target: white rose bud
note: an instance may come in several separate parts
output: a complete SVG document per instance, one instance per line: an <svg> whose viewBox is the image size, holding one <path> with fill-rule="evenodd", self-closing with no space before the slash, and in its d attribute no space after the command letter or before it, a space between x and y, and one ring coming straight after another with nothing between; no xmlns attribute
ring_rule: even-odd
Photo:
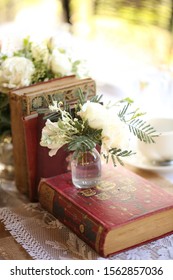
<svg viewBox="0 0 173 280"><path fill-rule="evenodd" d="M72 68L71 64L68 57L67 57L66 53L61 53L58 49L54 49L52 55L50 59L50 67L53 72L53 73L58 74L62 74L60 75L64 76L72 74L71 68Z"/></svg>

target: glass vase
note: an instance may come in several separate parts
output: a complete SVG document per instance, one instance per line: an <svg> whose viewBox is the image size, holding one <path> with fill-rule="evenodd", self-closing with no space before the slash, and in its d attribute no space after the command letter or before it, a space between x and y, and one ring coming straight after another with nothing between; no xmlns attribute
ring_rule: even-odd
<svg viewBox="0 0 173 280"><path fill-rule="evenodd" d="M76 157L72 157L71 164L72 181L75 187L80 189L89 188L94 186L99 182L101 175L101 160L99 152L94 148L93 150L84 152L79 152Z"/></svg>

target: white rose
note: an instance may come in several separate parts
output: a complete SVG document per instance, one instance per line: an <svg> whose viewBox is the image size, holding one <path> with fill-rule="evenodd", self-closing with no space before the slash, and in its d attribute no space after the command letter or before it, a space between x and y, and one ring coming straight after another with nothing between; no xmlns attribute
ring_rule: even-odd
<svg viewBox="0 0 173 280"><path fill-rule="evenodd" d="M126 124L125 123L121 121L116 112L117 111L109 110L108 109L108 114L107 118L106 125L104 125L102 132L102 142L104 149L109 150L107 149L114 148L119 148L123 150L128 148L129 144L129 130Z"/></svg>
<svg viewBox="0 0 173 280"><path fill-rule="evenodd" d="M103 128L102 135L102 141L103 145L109 149L112 148L119 148L123 149L128 147L127 139L128 139L127 133L127 129L123 125L118 127L117 126L116 124L109 124Z"/></svg>
<svg viewBox="0 0 173 280"><path fill-rule="evenodd" d="M35 70L34 64L29 59L22 57L10 57L12 58L8 58L4 61L3 62L1 66L0 77L1 86L7 88L16 88L24 86L27 86L31 84L31 79L33 74Z"/></svg>
<svg viewBox="0 0 173 280"><path fill-rule="evenodd" d="M98 103L88 101L82 106L81 111L78 112L78 114L83 120L87 120L90 127L96 129L102 129L107 122L108 112L108 110L102 105Z"/></svg>
<svg viewBox="0 0 173 280"><path fill-rule="evenodd" d="M53 73L58 74L62 74L60 75L64 76L72 74L72 66L66 53L61 53L58 49L54 49L50 58L50 67L53 72Z"/></svg>
<svg viewBox="0 0 173 280"><path fill-rule="evenodd" d="M38 44L39 43L32 43L31 50L33 58L38 61L41 60L46 64L48 64L49 60L49 52L46 44L42 43Z"/></svg>

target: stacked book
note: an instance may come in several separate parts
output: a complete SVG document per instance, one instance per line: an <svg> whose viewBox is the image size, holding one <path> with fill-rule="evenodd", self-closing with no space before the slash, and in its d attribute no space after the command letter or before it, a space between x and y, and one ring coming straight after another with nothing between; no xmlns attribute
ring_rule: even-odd
<svg viewBox="0 0 173 280"><path fill-rule="evenodd" d="M74 76L69 76L63 78L57 79L23 88L12 90L10 94L11 120L14 153L15 175L16 185L19 191L27 195L32 202L39 201L43 208L50 212L102 256L106 257L121 251L144 243L155 239L170 233L173 231L173 194L169 193L159 186L143 178L122 166L114 167L107 164L103 165L103 172L101 180L98 185L88 189L79 190L74 187L71 180L71 174L68 170L68 152L62 147L54 157L48 157L48 149L40 146L40 140L42 128L44 124L43 118L36 112L40 108L44 108L48 105L44 101L53 97L58 96L59 100L65 100L71 107L77 102L76 91L79 87L86 94L88 98L96 94L96 87L95 82L91 78L83 79L79 79Z"/></svg>
<svg viewBox="0 0 173 280"><path fill-rule="evenodd" d="M43 179L40 182L38 192L39 196L39 200L43 208L54 215L58 219L75 233L84 241L102 256L106 257L126 249L136 246L163 236L173 231L173 194L169 193L161 187L145 179L122 166L117 167L113 167L109 165L103 165L103 174L100 183L92 188L88 189L76 189L73 185L71 179L71 174L67 173L55 176L51 178Z"/></svg>
<svg viewBox="0 0 173 280"><path fill-rule="evenodd" d="M37 193L38 183L41 177L49 177L66 171L67 165L65 161L61 161L67 156L62 154L63 150L52 160L48 155L48 149L40 147L39 143L41 135L41 130L44 124L41 117L38 116L38 109L42 109L48 107L47 100L51 100L51 98L56 98L56 100L63 100L71 106L74 106L77 100L76 90L80 88L88 98L96 94L96 85L94 80L90 78L80 79L73 75L44 82L38 83L30 86L12 90L10 93L10 100L11 122L14 156L15 178L15 182L17 187L20 192L27 195L31 201L38 201Z"/></svg>

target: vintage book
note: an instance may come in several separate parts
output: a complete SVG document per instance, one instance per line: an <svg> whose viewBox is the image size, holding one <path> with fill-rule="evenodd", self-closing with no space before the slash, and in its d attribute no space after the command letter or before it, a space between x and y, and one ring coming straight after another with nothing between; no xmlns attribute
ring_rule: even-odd
<svg viewBox="0 0 173 280"><path fill-rule="evenodd" d="M34 202L38 201L38 185L41 178L46 178L61 174L69 171L69 164L70 166L69 158L70 152L66 148L66 146L62 147L56 154L55 156L51 157L49 155L49 149L46 147L42 147L40 144L41 135L42 129L45 123L44 115L40 114L31 114L31 115L23 117L23 122L25 139L26 153L27 168L28 188L28 195L30 202Z"/></svg>
<svg viewBox="0 0 173 280"><path fill-rule="evenodd" d="M173 195L167 192L162 188L121 166L117 167L110 167L110 165L104 165L102 179L98 185L88 189L77 189L73 186L70 173L63 174L50 178L41 180L39 186L39 200L42 207L51 213L75 233L84 241L102 256L105 257L157 238L173 231Z"/></svg>
<svg viewBox="0 0 173 280"><path fill-rule="evenodd" d="M14 151L15 180L18 190L23 193L28 194L28 182L27 173L26 152L26 148L24 138L24 130L22 122L23 117L35 113L37 109L47 107L47 103L45 101L45 97L50 100L50 97L56 97L62 100L66 100L72 107L75 103L77 98L76 95L76 91L79 87L86 94L88 98L96 94L96 87L95 82L92 78L79 79L74 76L68 76L61 78L52 80L21 88L17 89L11 91L9 95L11 118L11 126Z"/></svg>

